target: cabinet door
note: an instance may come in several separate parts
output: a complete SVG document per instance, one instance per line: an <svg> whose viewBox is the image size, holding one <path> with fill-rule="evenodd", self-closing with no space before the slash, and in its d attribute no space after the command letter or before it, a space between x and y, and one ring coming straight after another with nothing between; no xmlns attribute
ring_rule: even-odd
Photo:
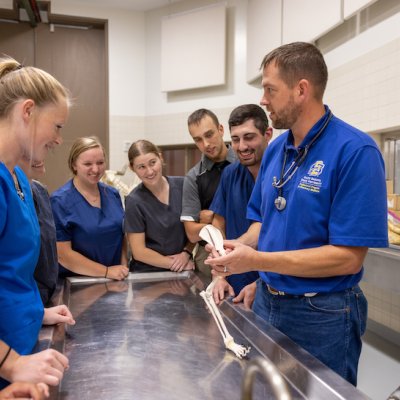
<svg viewBox="0 0 400 400"><path fill-rule="evenodd" d="M68 154L72 143L77 137L86 136L98 136L108 155L108 112L105 40L105 29L79 29L75 27L65 27L55 26L52 32L48 24L41 24L36 28L36 66L50 72L68 88L72 94L73 104L67 124L62 130L63 144L47 157L46 164L46 175L44 181L48 186L49 191L53 191L69 179L70 175L67 165Z"/></svg>
<svg viewBox="0 0 400 400"><path fill-rule="evenodd" d="M72 143L77 137L86 136L96 136L100 139L108 155L108 93L106 43L104 28L82 29L71 26L56 26L51 32L49 24L39 24L36 28L32 28L28 23L15 23L0 21L0 53L9 55L26 65L32 65L43 69L53 75L70 90L73 102L68 122L62 130L63 144L50 153L46 160L46 174L41 180L48 186L50 193L67 181L71 175L67 165L68 154Z"/></svg>
<svg viewBox="0 0 400 400"><path fill-rule="evenodd" d="M24 65L34 65L34 31L28 23L19 23L3 21L0 21L0 51L1 55L7 55L12 57Z"/></svg>
<svg viewBox="0 0 400 400"><path fill-rule="evenodd" d="M201 159L201 153L196 147L192 146L164 147L160 146L162 152L164 163L164 174L172 176L184 176L188 171L191 168Z"/></svg>

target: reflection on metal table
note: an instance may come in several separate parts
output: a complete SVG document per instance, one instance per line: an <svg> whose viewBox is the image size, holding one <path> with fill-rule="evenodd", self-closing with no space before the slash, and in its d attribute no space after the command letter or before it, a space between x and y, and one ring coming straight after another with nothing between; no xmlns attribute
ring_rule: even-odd
<svg viewBox="0 0 400 400"><path fill-rule="evenodd" d="M141 400L224 399L240 399L243 371L249 361L259 356L270 359L281 373L293 399L367 399L367 397L295 344L284 335L240 305L234 305L229 301L225 301L219 306L226 325L236 342L250 345L252 349L246 360L240 360L226 350L219 331L199 294L204 287L200 278L193 272L157 272L151 273L130 274L128 280L120 282L91 278L68 278L63 289L63 302L69 306L77 325L70 327L60 326L51 331L43 329L40 340L40 349L50 345L63 353L70 359L70 367L58 389L51 392L51 399ZM271 386L258 375L253 388L253 399L275 399Z"/></svg>

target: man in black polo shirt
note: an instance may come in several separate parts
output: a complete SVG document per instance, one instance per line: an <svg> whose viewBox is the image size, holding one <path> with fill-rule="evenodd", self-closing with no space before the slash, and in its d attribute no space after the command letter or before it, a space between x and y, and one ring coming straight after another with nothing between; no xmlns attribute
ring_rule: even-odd
<svg viewBox="0 0 400 400"><path fill-rule="evenodd" d="M224 130L217 117L212 111L205 109L200 109L193 112L188 118L188 126L189 132L202 155L200 162L195 165L187 174L184 181L181 221L183 221L188 238L192 243L200 242L195 257L195 264L197 269L210 276L210 267L204 266L203 261L208 255L199 236L199 233L202 227L212 222L213 216L213 212L209 208L217 188L223 168L236 160L236 157L231 147L227 147L223 140Z"/></svg>

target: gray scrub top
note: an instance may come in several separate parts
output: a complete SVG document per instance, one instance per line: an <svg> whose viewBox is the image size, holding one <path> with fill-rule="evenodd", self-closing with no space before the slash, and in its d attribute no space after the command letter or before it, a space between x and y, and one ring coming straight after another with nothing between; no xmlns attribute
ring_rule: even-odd
<svg viewBox="0 0 400 400"><path fill-rule="evenodd" d="M166 177L170 186L169 193L169 205L160 202L141 182L126 198L125 213L125 220L124 224L126 233L145 233L145 243L147 247L165 256L175 254L182 252L187 240L183 224L180 219L182 204L183 177Z"/></svg>

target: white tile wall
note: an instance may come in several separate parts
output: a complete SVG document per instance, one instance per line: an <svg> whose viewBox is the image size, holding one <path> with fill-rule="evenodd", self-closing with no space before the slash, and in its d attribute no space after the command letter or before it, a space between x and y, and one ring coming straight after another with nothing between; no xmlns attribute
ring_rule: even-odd
<svg viewBox="0 0 400 400"><path fill-rule="evenodd" d="M123 151L123 146L124 142L133 142L139 139L142 139L146 137L145 130L145 117L117 116L110 116L110 131L112 135L109 140L110 146L109 153L109 168L113 170L120 170L124 164L128 162L127 153Z"/></svg>
<svg viewBox="0 0 400 400"><path fill-rule="evenodd" d="M365 281L361 281L361 286L368 300L368 318L387 327L396 332L400 335L400 293L381 288Z"/></svg>
<svg viewBox="0 0 400 400"><path fill-rule="evenodd" d="M400 75L397 70L400 63L400 37L393 41L329 72L329 80L325 100L337 116L349 123L367 132L372 133L390 129L394 129L400 126L400 115L398 111L400 106Z"/></svg>

